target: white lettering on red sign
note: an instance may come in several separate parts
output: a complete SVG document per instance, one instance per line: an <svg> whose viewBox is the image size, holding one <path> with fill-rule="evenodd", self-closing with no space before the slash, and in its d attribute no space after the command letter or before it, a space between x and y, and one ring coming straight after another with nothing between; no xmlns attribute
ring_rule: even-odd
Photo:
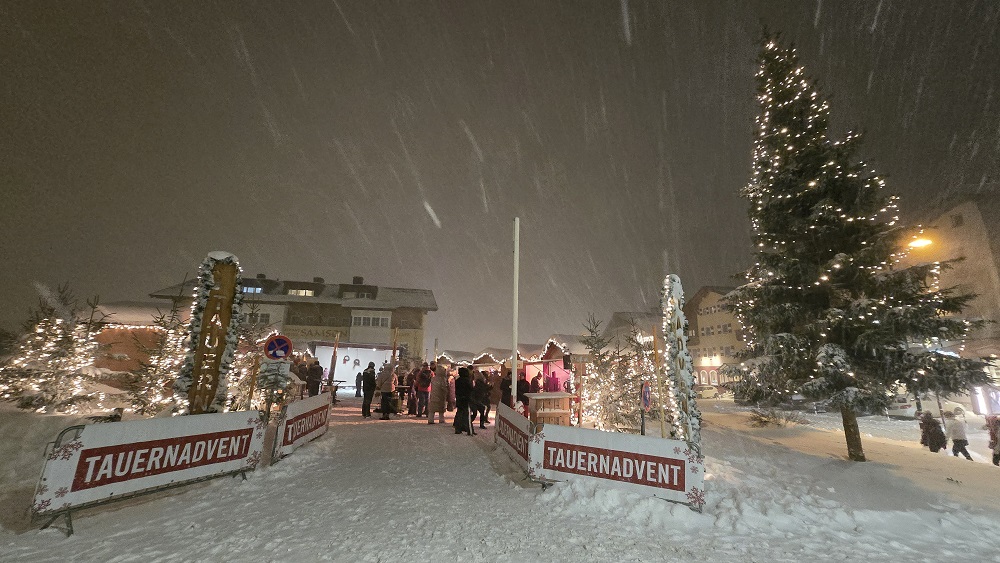
<svg viewBox="0 0 1000 563"><path fill-rule="evenodd" d="M286 422L283 445L293 444L298 439L326 425L330 408L328 404L304 413Z"/></svg>
<svg viewBox="0 0 1000 563"><path fill-rule="evenodd" d="M236 460L247 457L253 428L243 429L143 442L129 443L81 450L71 490L76 491L144 477Z"/></svg>
<svg viewBox="0 0 1000 563"><path fill-rule="evenodd" d="M498 419L497 431L498 435L514 449L520 457L527 461L528 459L528 435L512 424L505 418L501 416Z"/></svg>
<svg viewBox="0 0 1000 563"><path fill-rule="evenodd" d="M680 491L685 491L685 468L686 460L572 444L553 442L546 440L543 467L556 471Z"/></svg>

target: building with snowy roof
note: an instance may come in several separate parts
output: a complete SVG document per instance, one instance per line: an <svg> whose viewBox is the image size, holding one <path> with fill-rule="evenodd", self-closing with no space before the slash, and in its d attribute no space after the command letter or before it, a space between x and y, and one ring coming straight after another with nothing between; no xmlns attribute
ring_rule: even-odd
<svg viewBox="0 0 1000 563"><path fill-rule="evenodd" d="M316 346L331 345L339 339L339 345L382 347L392 346L394 331L398 329L397 344L418 356L423 349L426 314L438 309L432 290L378 286L366 283L362 277L354 277L351 283L327 284L323 278L317 276L311 281L272 280L262 273L253 278L244 278L244 311L248 313L249 322L271 327L292 339L296 350L315 350ZM150 293L151 298L170 300L187 307L194 292L195 279Z"/></svg>

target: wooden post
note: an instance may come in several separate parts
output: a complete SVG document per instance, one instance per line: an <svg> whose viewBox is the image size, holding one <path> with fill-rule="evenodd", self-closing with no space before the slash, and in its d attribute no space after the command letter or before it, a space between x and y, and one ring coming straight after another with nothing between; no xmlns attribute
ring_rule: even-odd
<svg viewBox="0 0 1000 563"><path fill-rule="evenodd" d="M210 290L207 303L202 316L202 323L194 359L192 382L188 395L190 414L207 413L214 401L219 382L221 362L226 349L228 331L231 320L236 287L237 265L233 263L218 262L214 265L212 274L216 285Z"/></svg>
<svg viewBox="0 0 1000 563"><path fill-rule="evenodd" d="M661 413L660 420L661 438L667 438L665 419L665 408L664 403L666 398L663 391L663 384L658 351L657 340L657 328L654 324L652 333L653 337L654 367L658 390L659 403Z"/></svg>
<svg viewBox="0 0 1000 563"><path fill-rule="evenodd" d="M334 372L336 368L337 362L337 356L339 345L339 339L341 334L338 330L335 337L335 342L333 352L331 359L331 364L330 371L328 375L328 383L332 388L334 381Z"/></svg>

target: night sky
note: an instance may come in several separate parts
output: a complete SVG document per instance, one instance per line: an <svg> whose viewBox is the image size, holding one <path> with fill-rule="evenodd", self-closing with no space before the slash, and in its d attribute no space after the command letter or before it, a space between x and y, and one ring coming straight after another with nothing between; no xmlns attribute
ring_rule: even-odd
<svg viewBox="0 0 1000 563"><path fill-rule="evenodd" d="M475 351L487 346L509 347L511 323L512 221L521 217L521 342L540 342L552 332L579 333L589 311L604 319L615 311L655 307L664 273L678 272L689 295L705 284L724 285L751 261L746 204L737 193L750 179L755 59L763 25L796 43L807 70L830 99L834 130L864 130L863 155L903 198L904 220L933 198L965 184L997 182L1000 147L1000 6L997 2L898 0L863 2L500 1L126 2L29 2L0 3L0 259L0 325L13 330L24 320L37 295L36 284L53 287L67 280L80 298L99 293L102 301L148 300L147 293L182 281L212 249L236 253L247 276L344 282L359 274L370 284L433 289L440 311L428 314L427 346Z"/></svg>

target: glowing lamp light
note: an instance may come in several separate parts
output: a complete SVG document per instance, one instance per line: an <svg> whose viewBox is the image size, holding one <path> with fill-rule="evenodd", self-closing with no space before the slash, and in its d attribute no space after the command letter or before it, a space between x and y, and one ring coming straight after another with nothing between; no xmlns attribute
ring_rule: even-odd
<svg viewBox="0 0 1000 563"><path fill-rule="evenodd" d="M909 248L920 248L928 246L932 244L932 242L930 239L922 238L917 238L908 243Z"/></svg>

